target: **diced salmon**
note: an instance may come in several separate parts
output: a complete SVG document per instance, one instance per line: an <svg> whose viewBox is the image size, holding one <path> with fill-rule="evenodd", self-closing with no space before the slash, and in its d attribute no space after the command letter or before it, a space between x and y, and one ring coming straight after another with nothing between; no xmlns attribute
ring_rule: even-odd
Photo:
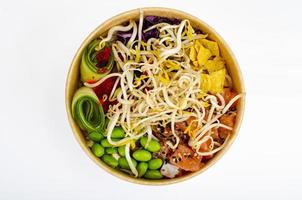
<svg viewBox="0 0 302 200"><path fill-rule="evenodd" d="M227 104L231 101L230 100L234 98L237 94L234 90L233 92L230 88L224 88L224 90L222 94L223 98L224 96L225 104ZM237 102L238 101L234 102L230 108L231 109L235 109L237 104Z"/></svg>
<svg viewBox="0 0 302 200"><path fill-rule="evenodd" d="M211 141L209 140L205 141L207 142L202 143L200 147L199 152L209 152L210 150Z"/></svg>
<svg viewBox="0 0 302 200"><path fill-rule="evenodd" d="M211 141L209 140L205 141L207 142L202 143L200 147L199 152L207 152L211 151L210 144L211 146ZM213 154L205 156L201 157L204 159L202 160L207 160L212 158L213 156Z"/></svg>
<svg viewBox="0 0 302 200"><path fill-rule="evenodd" d="M180 131L185 132L185 131L187 127L187 125L185 121L181 122L179 122L175 123L175 129Z"/></svg>
<svg viewBox="0 0 302 200"><path fill-rule="evenodd" d="M220 122L221 123L232 128L233 128L235 123L236 115L235 113L230 113L232 114L225 114L219 118ZM218 130L218 132L221 139L222 137L224 140L231 131L227 129L220 127Z"/></svg>
<svg viewBox="0 0 302 200"><path fill-rule="evenodd" d="M196 117L190 116L192 117L189 117L187 121L186 120L187 126L186 130L187 132L190 136L194 135L194 134L197 130L198 126L198 122L193 120L196 120ZM189 130L188 128L189 126Z"/></svg>
<svg viewBox="0 0 302 200"><path fill-rule="evenodd" d="M186 171L193 171L191 172L197 171L201 169L203 165L203 163L201 163L202 157L200 156L196 156L193 150L187 146L182 144L179 144L177 149L176 150L169 159L170 163Z"/></svg>
<svg viewBox="0 0 302 200"><path fill-rule="evenodd" d="M218 130L219 129L215 128L211 130L211 135L212 137L215 141L220 139L219 136Z"/></svg>

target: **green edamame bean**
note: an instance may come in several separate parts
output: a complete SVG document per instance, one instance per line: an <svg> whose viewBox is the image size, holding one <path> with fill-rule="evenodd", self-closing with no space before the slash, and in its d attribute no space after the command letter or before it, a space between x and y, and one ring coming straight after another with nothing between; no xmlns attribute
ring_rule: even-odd
<svg viewBox="0 0 302 200"><path fill-rule="evenodd" d="M113 168L117 167L118 165L118 160L117 160L111 155L106 155L106 154L102 156L102 159L105 163Z"/></svg>
<svg viewBox="0 0 302 200"><path fill-rule="evenodd" d="M137 160L138 161L149 161L152 157L151 153L149 151L145 150L136 150L133 154L133 158Z"/></svg>
<svg viewBox="0 0 302 200"><path fill-rule="evenodd" d="M125 145L123 146L118 147L118 152L120 156L125 156Z"/></svg>
<svg viewBox="0 0 302 200"><path fill-rule="evenodd" d="M101 142L100 142L103 147L113 147L113 145L108 142L108 139L102 139ZM112 139L112 141L118 141L118 139Z"/></svg>
<svg viewBox="0 0 302 200"><path fill-rule="evenodd" d="M93 144L93 145L91 149L94 155L98 157L99 157L103 156L104 152L104 149L100 144L97 143Z"/></svg>
<svg viewBox="0 0 302 200"><path fill-rule="evenodd" d="M102 139L101 141L101 145L104 147L112 147L114 146L110 144L107 139Z"/></svg>
<svg viewBox="0 0 302 200"><path fill-rule="evenodd" d="M95 131L94 131L90 133L89 134L88 136L92 141L97 142L102 141L100 140L104 138L104 136L102 134Z"/></svg>
<svg viewBox="0 0 302 200"><path fill-rule="evenodd" d="M145 148L147 143L148 138L146 137L141 137L140 142L141 145L146 149L151 152L158 152L160 150L160 146L159 142L153 139L151 139L148 146L146 147L148 148Z"/></svg>
<svg viewBox="0 0 302 200"><path fill-rule="evenodd" d="M117 148L115 147L107 147L106 149L105 147L105 152L108 154L112 154L117 153Z"/></svg>
<svg viewBox="0 0 302 200"><path fill-rule="evenodd" d="M140 162L137 167L138 175L138 177L140 177L144 176L148 169L148 164L145 162Z"/></svg>
<svg viewBox="0 0 302 200"><path fill-rule="evenodd" d="M148 163L148 165L149 169L153 170L158 169L162 166L163 162L162 160L158 158L153 158L155 159L151 159Z"/></svg>
<svg viewBox="0 0 302 200"><path fill-rule="evenodd" d="M147 170L147 171L144 176L144 178L151 179L161 179L163 177L159 170Z"/></svg>
<svg viewBox="0 0 302 200"><path fill-rule="evenodd" d="M125 137L125 133L123 129L120 127L115 127L112 132L111 137L112 138L124 138Z"/></svg>
<svg viewBox="0 0 302 200"><path fill-rule="evenodd" d="M130 169L127 159L125 157L121 157L118 162L119 166L120 167L124 169ZM137 162L133 159L131 159L132 162L135 167L137 166Z"/></svg>

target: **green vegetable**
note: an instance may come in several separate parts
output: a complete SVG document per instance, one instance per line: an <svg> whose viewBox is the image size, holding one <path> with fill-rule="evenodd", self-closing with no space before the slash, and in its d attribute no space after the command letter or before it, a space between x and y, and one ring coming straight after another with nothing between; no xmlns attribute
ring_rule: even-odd
<svg viewBox="0 0 302 200"><path fill-rule="evenodd" d="M151 179L161 179L163 177L159 170L147 170L147 171L144 176L144 178Z"/></svg>
<svg viewBox="0 0 302 200"><path fill-rule="evenodd" d="M106 155L106 154L102 156L102 159L105 163L113 168L117 167L118 165L118 160L116 159L111 155Z"/></svg>
<svg viewBox="0 0 302 200"><path fill-rule="evenodd" d="M100 52L101 52L106 48L101 49L100 51L96 51L95 48L99 45L100 39L93 40L85 49L82 56L82 57L80 69L81 73L81 79L83 82L92 81L96 81L109 74L113 67L113 55L112 50L107 65L101 68L97 67L97 62L96 55Z"/></svg>
<svg viewBox="0 0 302 200"><path fill-rule="evenodd" d="M119 163L119 167L123 168L124 169L130 169L127 159L125 157L121 157L118 162ZM137 166L137 162L133 159L131 159L132 162L135 167Z"/></svg>
<svg viewBox="0 0 302 200"><path fill-rule="evenodd" d="M88 136L92 141L97 142L102 141L100 140L104 138L104 136L102 134L95 131L94 131L90 133L89 134Z"/></svg>
<svg viewBox="0 0 302 200"><path fill-rule="evenodd" d="M93 144L93 145L91 149L94 155L98 157L99 157L103 156L104 152L104 149L100 144L97 143Z"/></svg>
<svg viewBox="0 0 302 200"><path fill-rule="evenodd" d="M106 153L108 154L112 154L117 153L117 148L115 147L109 147L105 148Z"/></svg>
<svg viewBox="0 0 302 200"><path fill-rule="evenodd" d="M151 139L151 142L150 140L148 147L147 145L147 149L146 146L148 138L146 137L141 137L140 142L141 145L146 149L151 152L158 152L160 149L161 148L159 142L153 139Z"/></svg>
<svg viewBox="0 0 302 200"><path fill-rule="evenodd" d="M152 157L151 153L149 151L143 150L136 150L133 154L133 158L134 158L138 161L149 161Z"/></svg>
<svg viewBox="0 0 302 200"><path fill-rule="evenodd" d="M80 87L76 92L73 98L71 108L73 117L76 122L81 129L86 131L89 132L95 131L100 133L104 132L103 131L105 120L105 118L104 113L102 107L99 103L98 97L96 95L92 89L87 87Z"/></svg>
<svg viewBox="0 0 302 200"><path fill-rule="evenodd" d="M143 175L147 172L148 166L149 165L145 162L140 162L137 167L138 174L138 178L139 177L145 176Z"/></svg>
<svg viewBox="0 0 302 200"><path fill-rule="evenodd" d="M115 127L112 132L111 137L112 138L124 138L125 137L125 133L123 129L120 127Z"/></svg>
<svg viewBox="0 0 302 200"><path fill-rule="evenodd" d="M118 147L118 152L120 156L125 156L125 145Z"/></svg>
<svg viewBox="0 0 302 200"><path fill-rule="evenodd" d="M155 159L151 159L148 163L148 165L149 169L153 170L158 169L162 166L163 162L162 160L158 158L153 158Z"/></svg>
<svg viewBox="0 0 302 200"><path fill-rule="evenodd" d="M101 141L101 145L104 147L113 147L113 145L109 143L108 139L102 139ZM112 139L112 141L119 141L116 139Z"/></svg>

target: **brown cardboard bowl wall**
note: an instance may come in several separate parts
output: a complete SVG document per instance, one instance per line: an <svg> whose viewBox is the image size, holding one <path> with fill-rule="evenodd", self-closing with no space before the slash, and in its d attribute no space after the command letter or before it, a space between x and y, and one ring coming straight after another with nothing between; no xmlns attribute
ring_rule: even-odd
<svg viewBox="0 0 302 200"><path fill-rule="evenodd" d="M238 112L234 129L230 138L227 142L225 148L220 151L209 161L206 164L201 170L184 176L172 179L152 180L134 178L118 170L112 168L108 166L92 153L87 145L82 133L82 132L72 117L71 110L71 104L73 96L79 85L80 77L80 63L83 51L90 42L101 35L105 35L110 28L128 21L134 19L138 20L139 16L139 9L135 9L115 16L106 21L94 30L84 41L76 53L70 67L66 84L66 107L69 121L74 135L82 148L85 152L95 163L108 172L113 175L133 183L149 185L162 185L180 182L191 178L203 172L219 160L222 156L229 148L238 134L244 111L245 97L241 98L237 106ZM182 19L188 19L191 23L193 27L201 30L208 35L208 38L217 42L220 48L221 53L226 62L228 71L233 79L233 88L239 93L245 93L242 76L237 62L232 52L226 43L209 25L197 18L187 13L169 8L154 8L141 8L144 12L144 16L152 15L177 18Z"/></svg>

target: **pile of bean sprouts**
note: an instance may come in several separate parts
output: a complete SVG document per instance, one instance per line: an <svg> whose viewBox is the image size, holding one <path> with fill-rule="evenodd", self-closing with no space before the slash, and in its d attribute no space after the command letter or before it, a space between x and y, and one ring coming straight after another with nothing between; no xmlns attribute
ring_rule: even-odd
<svg viewBox="0 0 302 200"><path fill-rule="evenodd" d="M223 148L229 137L221 144L217 142L211 137L211 129L222 127L229 130L233 129L219 122L219 118L228 111L231 105L243 95L238 93L227 105L221 93L214 95L201 92L201 76L202 70L197 71L192 68L189 57L187 52L194 42L194 40L207 37L207 35L199 34L195 33L188 20L182 20L179 25L173 25L166 23L159 23L143 31L143 24L144 16L141 10L138 25L132 19L127 26L120 25L112 27L108 32L107 37L101 39L98 49L103 48L106 43L110 43L112 48L118 71L110 74L104 78L93 84L85 83L86 87L96 87L110 77L117 77L112 92L108 98L112 101L118 101L115 105L111 106L106 114L110 121L107 128L107 138L110 143L115 146L126 145L126 158L133 174L137 176L137 171L131 161L129 150L131 141L138 139L147 133L148 139L147 146L151 138L157 139L152 133L152 126L160 125L164 127L168 124L171 124L171 130L176 142L167 141L167 145L172 149L176 149L180 141L175 129L175 123L185 121L193 116L197 125L197 130L194 135L190 135L189 146L202 156L211 155L217 152ZM119 141L113 141L110 136L112 131L115 126L120 126L126 131L126 137ZM116 40L114 38L116 32L132 31L132 36L126 44ZM142 41L142 33L153 29L159 29L159 38L150 38L147 42ZM200 147L203 143L210 141L210 151L206 152L199 152ZM142 76L136 77L135 73L140 73ZM226 80L230 82L229 76Z"/></svg>

